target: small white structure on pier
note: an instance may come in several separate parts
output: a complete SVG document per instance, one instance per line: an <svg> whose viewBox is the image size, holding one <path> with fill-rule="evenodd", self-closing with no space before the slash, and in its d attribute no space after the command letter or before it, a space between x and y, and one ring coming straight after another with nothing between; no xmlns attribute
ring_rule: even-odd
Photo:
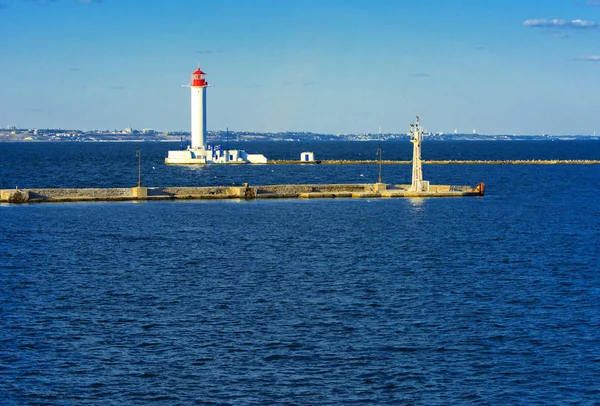
<svg viewBox="0 0 600 406"><path fill-rule="evenodd" d="M314 152L302 152L300 155L300 161L305 162L314 162Z"/></svg>
<svg viewBox="0 0 600 406"><path fill-rule="evenodd" d="M191 92L191 145L185 150L180 150L168 151L168 157L164 159L166 164L211 164L244 163L266 163L267 159L263 154L249 154L242 150L234 150L224 149L219 146L215 146L207 145L206 136L207 132L206 127L206 89L209 85L206 81L206 73L199 68L191 74L191 81L189 85Z"/></svg>
<svg viewBox="0 0 600 406"><path fill-rule="evenodd" d="M429 181L424 181L422 173L421 150L421 144L423 137L423 127L419 125L419 118L417 115L416 119L416 123L410 125L410 129L411 141L414 146L413 150L412 169L412 182L410 191L417 192L429 191Z"/></svg>

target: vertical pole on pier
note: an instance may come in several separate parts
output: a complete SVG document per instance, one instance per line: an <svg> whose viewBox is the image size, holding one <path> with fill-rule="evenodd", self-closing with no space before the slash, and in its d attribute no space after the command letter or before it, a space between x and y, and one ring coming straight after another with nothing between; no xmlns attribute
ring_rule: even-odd
<svg viewBox="0 0 600 406"><path fill-rule="evenodd" d="M141 156L140 149L138 146L136 149L136 156L138 159L138 187L141 187Z"/></svg>
<svg viewBox="0 0 600 406"><path fill-rule="evenodd" d="M381 145L378 145L377 154L379 157L379 170L378 183L382 183L382 150L380 146Z"/></svg>
<svg viewBox="0 0 600 406"><path fill-rule="evenodd" d="M225 162L228 162L229 160L229 149L228 132L228 127L226 127L226 148L225 152L226 152Z"/></svg>

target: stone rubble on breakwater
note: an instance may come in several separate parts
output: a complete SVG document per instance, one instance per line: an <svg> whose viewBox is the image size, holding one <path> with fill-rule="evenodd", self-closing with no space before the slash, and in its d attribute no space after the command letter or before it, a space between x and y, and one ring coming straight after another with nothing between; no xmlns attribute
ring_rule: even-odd
<svg viewBox="0 0 600 406"><path fill-rule="evenodd" d="M231 187L223 186L201 187L144 187L122 188L54 188L32 189L6 189L0 190L0 202L17 204L21 203L68 202L90 202L172 200L196 199L201 200L230 199L243 199L248 200L259 199L302 198L383 198L406 197L439 197L484 196L484 186L482 182L475 187L465 186L430 185L427 192L410 192L410 185L391 185L380 183L375 184L308 184L251 186L247 184Z"/></svg>

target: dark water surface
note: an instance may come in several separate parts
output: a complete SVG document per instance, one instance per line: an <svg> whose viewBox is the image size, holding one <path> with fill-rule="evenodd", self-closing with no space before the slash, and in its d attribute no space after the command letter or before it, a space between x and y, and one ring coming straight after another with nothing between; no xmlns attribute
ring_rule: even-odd
<svg viewBox="0 0 600 406"><path fill-rule="evenodd" d="M138 185L138 163L135 149L140 147L142 156L142 183L147 186L183 186L240 185L247 182L253 185L291 183L360 183L377 181L378 167L371 165L318 165L188 166L166 166L164 160L169 149L179 149L180 143L0 143L0 188L87 187L129 187ZM600 141L477 141L447 142L423 142L423 160L456 159L491 160L528 159L600 159ZM315 151L315 159L337 159L376 160L377 146L381 145L384 159L407 160L412 159L412 143L407 142L254 142L231 144L231 148L240 148L252 153L263 153L269 159L299 159L302 151ZM487 175L489 168L427 165L424 170L425 177L433 183L471 184L487 180L480 177L480 173ZM383 181L390 183L410 183L411 170L408 165L385 165Z"/></svg>
<svg viewBox="0 0 600 406"><path fill-rule="evenodd" d="M426 165L423 176L435 183L470 184L486 182L485 198L284 200L278 201L176 202L0 205L0 404L402 404L437 405L462 404L595 404L600 398L600 215L600 166L568 165L501 166L485 165ZM135 144L0 144L1 187L95 186L129 186L136 181ZM363 182L376 180L378 170L372 166L258 166L194 168L163 166L165 144L144 144L148 185L255 183ZM429 143L430 154L454 160L457 156L480 159L599 159L599 143L469 143L457 144ZM373 152L373 143L301 145L255 144L243 147L253 152L279 151L283 159L312 148L323 160L340 153L339 148L354 156ZM384 181L405 182L411 174L409 165L384 166ZM87 156L99 146L97 160ZM384 145L384 154L395 146Z"/></svg>

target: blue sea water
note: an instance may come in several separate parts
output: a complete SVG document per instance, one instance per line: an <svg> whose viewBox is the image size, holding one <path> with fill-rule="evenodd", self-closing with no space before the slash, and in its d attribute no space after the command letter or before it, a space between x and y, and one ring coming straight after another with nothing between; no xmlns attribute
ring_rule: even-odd
<svg viewBox="0 0 600 406"><path fill-rule="evenodd" d="M424 177L434 183L467 184L486 183L485 198L281 200L266 201L103 203L0 205L0 404L402 404L437 405L460 404L597 404L600 397L600 204L600 165L425 165ZM375 182L379 170L375 165L329 165L170 167L162 164L168 144L0 144L0 188L134 186L137 182L136 146L142 149L144 183L149 186L190 185ZM600 159L599 141L564 142L424 142L423 159ZM314 150L318 158L375 159L376 143L250 143L241 147L274 158L296 158L303 150ZM405 183L411 178L409 165L387 165L382 169L387 183ZM386 159L410 159L410 145L381 143Z"/></svg>

